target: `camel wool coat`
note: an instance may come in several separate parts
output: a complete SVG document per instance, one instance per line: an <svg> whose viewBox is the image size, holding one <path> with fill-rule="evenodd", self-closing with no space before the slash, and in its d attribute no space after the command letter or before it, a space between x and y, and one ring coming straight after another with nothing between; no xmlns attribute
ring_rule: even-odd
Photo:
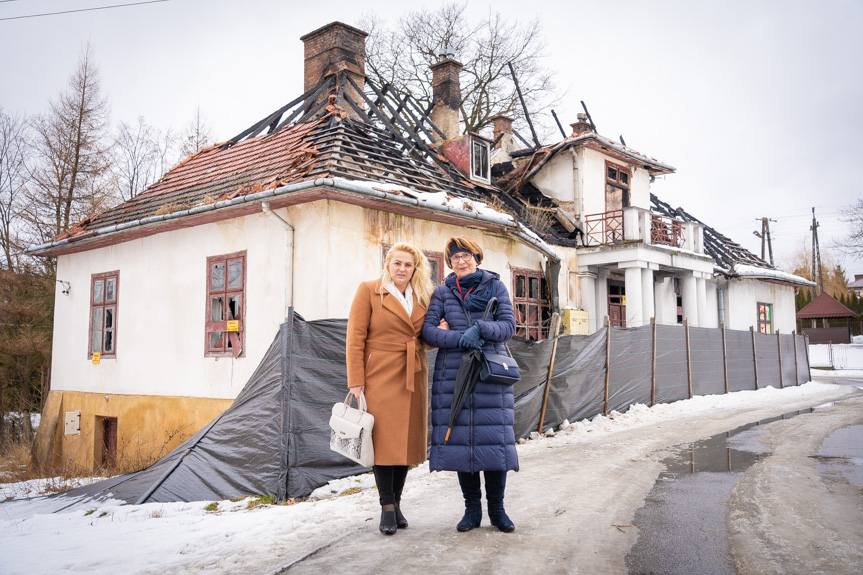
<svg viewBox="0 0 863 575"><path fill-rule="evenodd" d="M372 434L375 456L375 465L407 465L421 463L427 459L427 434L428 368L425 347L420 338L427 309L420 305L414 292L412 313L410 317L400 302L386 290L379 279L361 283L351 305L347 329L346 355L348 387L365 386L365 395L369 412L376 418Z"/></svg>

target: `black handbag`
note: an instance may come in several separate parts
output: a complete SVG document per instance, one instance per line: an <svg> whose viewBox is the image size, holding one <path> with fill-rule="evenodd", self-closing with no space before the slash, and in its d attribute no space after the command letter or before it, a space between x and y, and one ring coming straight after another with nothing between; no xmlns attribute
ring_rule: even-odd
<svg viewBox="0 0 863 575"><path fill-rule="evenodd" d="M482 353L482 362L479 380L485 383L491 383L505 385L513 385L521 379L517 362L511 355L508 346L504 344L506 349L507 355L484 351ZM483 319L485 321L492 310L497 305L498 301L496 297L492 297L489 301L484 312ZM470 315L465 308L468 318L470 323Z"/></svg>

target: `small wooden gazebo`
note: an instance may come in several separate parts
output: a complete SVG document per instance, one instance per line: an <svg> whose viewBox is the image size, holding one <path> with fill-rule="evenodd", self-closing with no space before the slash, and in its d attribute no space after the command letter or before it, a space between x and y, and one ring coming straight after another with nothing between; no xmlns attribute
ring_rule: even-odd
<svg viewBox="0 0 863 575"><path fill-rule="evenodd" d="M857 314L842 304L826 292L822 292L819 296L801 309L795 316L804 324L802 330L809 338L810 344L827 343L851 343L851 323ZM847 327L830 327L827 322L828 319L837 319L840 318L847 318ZM805 327L806 320L811 320L811 327ZM822 327L817 327L818 319L822 319Z"/></svg>

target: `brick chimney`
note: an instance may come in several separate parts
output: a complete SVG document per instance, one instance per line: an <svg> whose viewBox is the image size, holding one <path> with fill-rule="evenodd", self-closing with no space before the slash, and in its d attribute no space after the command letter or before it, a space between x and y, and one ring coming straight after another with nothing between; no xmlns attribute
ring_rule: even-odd
<svg viewBox="0 0 863 575"><path fill-rule="evenodd" d="M430 67L433 75L432 83L433 91L433 109L430 117L434 123L445 135L446 140L456 139L460 134L459 125L461 96L459 74L464 65L453 59L446 56Z"/></svg>
<svg viewBox="0 0 863 575"><path fill-rule="evenodd" d="M592 132L593 128L588 120L587 115L583 113L578 113L577 116L578 122L570 124L573 130L572 136L578 136L587 133Z"/></svg>
<svg viewBox="0 0 863 575"><path fill-rule="evenodd" d="M494 146L499 149L506 136L500 137L503 134L509 134L511 138L513 128L512 127L513 120L510 118L502 115L498 115L492 118L493 124L493 140L498 143Z"/></svg>
<svg viewBox="0 0 863 575"><path fill-rule="evenodd" d="M304 42L304 91L310 90L326 77L338 73L337 83L342 73L346 73L362 90L364 86L365 39L368 33L340 22L333 22L299 38ZM343 97L349 97L354 102L362 106L363 101L361 95L347 82ZM354 111L348 104L343 104L344 109L351 117L357 117ZM324 99L329 95L324 93L318 99Z"/></svg>

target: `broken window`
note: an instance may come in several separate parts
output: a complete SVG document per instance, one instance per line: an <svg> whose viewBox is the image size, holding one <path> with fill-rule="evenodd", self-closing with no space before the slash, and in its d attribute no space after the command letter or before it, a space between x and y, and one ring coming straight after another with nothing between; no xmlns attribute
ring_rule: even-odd
<svg viewBox="0 0 863 575"><path fill-rule="evenodd" d="M515 335L533 340L539 340L547 338L552 314L551 310L549 289L545 274L540 271L513 268L513 301L516 325Z"/></svg>
<svg viewBox="0 0 863 575"><path fill-rule="evenodd" d="M606 161L606 212L618 211L630 205L630 171L625 167Z"/></svg>
<svg viewBox="0 0 863 575"><path fill-rule="evenodd" d="M773 333L773 325L772 304L762 303L758 303L758 328L760 333L771 334Z"/></svg>
<svg viewBox="0 0 863 575"><path fill-rule="evenodd" d="M119 271L91 275L90 321L88 353L88 359L94 353L99 353L103 357L115 357L116 351L116 318L118 302Z"/></svg>
<svg viewBox="0 0 863 575"><path fill-rule="evenodd" d="M207 294L205 328L206 335L205 348L207 356L229 356L237 357L242 353L244 340L245 266L246 252L210 257L207 260Z"/></svg>
<svg viewBox="0 0 863 575"><path fill-rule="evenodd" d="M489 162L490 154L490 143L477 136L471 135L471 152L470 156L471 172L472 178L481 180L485 182L490 182Z"/></svg>

